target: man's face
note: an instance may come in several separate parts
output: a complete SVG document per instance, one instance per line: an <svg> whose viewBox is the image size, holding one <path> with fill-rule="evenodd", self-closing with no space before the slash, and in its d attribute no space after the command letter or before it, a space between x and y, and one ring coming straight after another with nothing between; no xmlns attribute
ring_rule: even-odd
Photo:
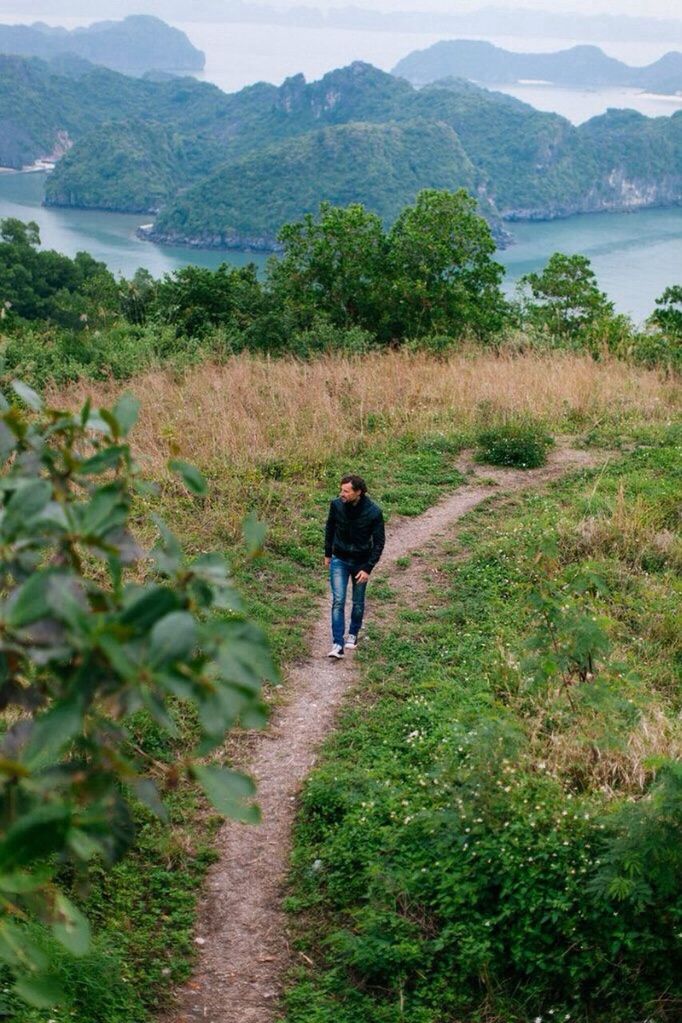
<svg viewBox="0 0 682 1023"><path fill-rule="evenodd" d="M355 490L350 483L343 483L340 488L340 499L345 503L356 504L361 496L361 490Z"/></svg>

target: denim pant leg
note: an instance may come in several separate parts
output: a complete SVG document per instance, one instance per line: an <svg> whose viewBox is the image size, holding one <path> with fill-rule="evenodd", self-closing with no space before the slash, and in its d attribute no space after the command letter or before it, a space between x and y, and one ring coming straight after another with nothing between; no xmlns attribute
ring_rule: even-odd
<svg viewBox="0 0 682 1023"><path fill-rule="evenodd" d="M350 634L357 636L362 626L365 607L365 599L367 583L360 584L355 581L354 572L352 578L352 609L349 630Z"/></svg>
<svg viewBox="0 0 682 1023"><path fill-rule="evenodd" d="M330 567L330 581L332 593L332 605L331 618L333 643L343 646L345 634L345 605L348 582L351 575L351 567L344 561L336 557L332 557Z"/></svg>

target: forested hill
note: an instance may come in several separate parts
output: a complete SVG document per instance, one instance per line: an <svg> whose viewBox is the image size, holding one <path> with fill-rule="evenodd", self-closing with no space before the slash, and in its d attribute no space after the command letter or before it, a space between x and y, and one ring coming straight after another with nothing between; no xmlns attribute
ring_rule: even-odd
<svg viewBox="0 0 682 1023"><path fill-rule="evenodd" d="M17 167L51 151L58 140L75 143L48 180L46 200L49 204L158 213L152 236L200 245L272 247L280 224L315 208L325 198L335 203L362 202L390 221L394 208L411 200L422 187L467 188L477 195L489 220L545 219L577 213L675 204L682 200L682 114L652 120L630 111L612 111L577 128L563 118L460 80L451 80L420 90L367 64L356 63L308 84L300 74L278 87L261 83L231 95L190 78L160 82L127 78L101 68L67 76L40 62L0 57L0 163Z"/></svg>
<svg viewBox="0 0 682 1023"><path fill-rule="evenodd" d="M596 46L582 45L555 53L523 53L507 51L485 41L469 40L444 40L425 49L410 53L397 64L393 72L417 85L432 83L447 77L454 76L489 85L532 80L546 81L566 87L633 87L665 94L674 94L682 90L682 53L670 52L648 66L630 66L609 56Z"/></svg>
<svg viewBox="0 0 682 1023"><path fill-rule="evenodd" d="M118 21L98 22L87 27L70 30L50 27L42 23L30 25L0 25L0 53L39 58L48 60L61 54L72 54L98 65L128 73L137 74L152 70L175 71L194 71L203 69L205 62L204 54L193 46L185 34L156 17L137 14Z"/></svg>

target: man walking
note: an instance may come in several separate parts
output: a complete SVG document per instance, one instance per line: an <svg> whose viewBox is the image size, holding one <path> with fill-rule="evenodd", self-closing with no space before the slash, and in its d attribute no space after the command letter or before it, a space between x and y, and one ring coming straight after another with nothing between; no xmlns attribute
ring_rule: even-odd
<svg viewBox="0 0 682 1023"><path fill-rule="evenodd" d="M361 477L349 473L341 479L339 498L331 501L325 532L325 564L329 569L332 594L332 630L333 644L328 657L339 659L344 656L344 648L356 648L364 613L366 589L370 574L380 559L385 543L383 511L367 496L367 486ZM352 583L352 608L348 637L345 639L345 606L349 579Z"/></svg>

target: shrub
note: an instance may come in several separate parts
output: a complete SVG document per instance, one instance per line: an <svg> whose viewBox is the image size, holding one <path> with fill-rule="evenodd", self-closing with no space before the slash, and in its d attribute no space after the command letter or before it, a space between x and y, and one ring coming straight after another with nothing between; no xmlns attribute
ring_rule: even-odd
<svg viewBox="0 0 682 1023"><path fill-rule="evenodd" d="M478 447L476 456L478 461L492 465L522 468L536 468L546 463L548 450L554 444L553 439L540 424L529 421L511 421L494 428L480 432L477 438Z"/></svg>
<svg viewBox="0 0 682 1023"><path fill-rule="evenodd" d="M54 942L79 957L90 951L90 925L80 906L68 897L95 865L112 866L132 844L135 832L133 807L141 803L162 819L167 815L163 799L186 778L196 782L219 812L245 820L256 820L251 781L205 758L221 745L230 726L262 724L261 681L278 678L260 631L244 616L223 558L207 553L186 561L178 541L159 518L155 520L160 540L152 550L141 548L132 532L133 497L145 488L125 440L137 417L137 401L124 394L112 409L93 410L88 401L78 415L45 407L36 392L15 381L14 390L27 412L0 396L0 460L3 470L0 528L0 621L0 701L8 723L0 739L0 967L15 978L14 993L36 1007L45 1007L65 998L59 976L28 924L49 928ZM196 744L184 755L150 771L149 760L129 739L138 713L144 710L162 734L177 737L182 712L196 716ZM178 460L169 464L190 492L201 498L208 490L196 468ZM254 552L260 546L260 531L256 522L246 538Z"/></svg>

